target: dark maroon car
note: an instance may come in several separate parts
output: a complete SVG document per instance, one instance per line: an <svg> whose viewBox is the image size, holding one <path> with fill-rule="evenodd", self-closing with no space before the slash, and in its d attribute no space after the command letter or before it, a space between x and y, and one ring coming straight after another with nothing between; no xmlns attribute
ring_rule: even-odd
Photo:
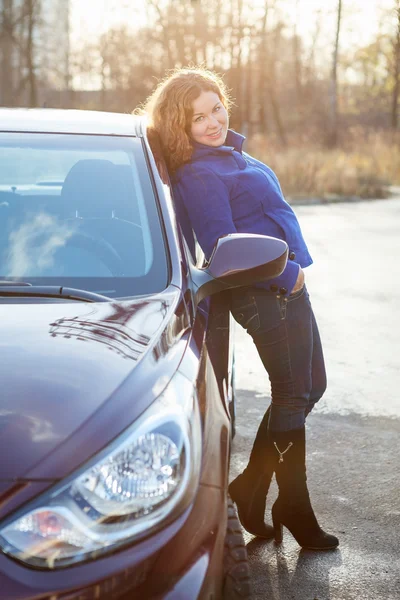
<svg viewBox="0 0 400 600"><path fill-rule="evenodd" d="M250 593L245 549L233 508L226 497L233 410L232 349L228 289L278 275L286 265L286 243L262 236L233 235L220 239L208 265L199 251L194 258L176 220L169 185L160 176L146 138L144 122L133 116L84 111L0 109L0 513L0 597L4 600L185 599L248 598Z"/></svg>

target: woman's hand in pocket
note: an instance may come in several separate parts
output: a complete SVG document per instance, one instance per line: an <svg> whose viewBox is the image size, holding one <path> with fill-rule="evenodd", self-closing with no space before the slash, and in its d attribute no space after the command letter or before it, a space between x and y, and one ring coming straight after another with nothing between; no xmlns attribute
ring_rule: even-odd
<svg viewBox="0 0 400 600"><path fill-rule="evenodd" d="M297 279L294 287L291 292L291 294L295 293L300 290L301 290L305 283L305 277L303 269L300 267Z"/></svg>

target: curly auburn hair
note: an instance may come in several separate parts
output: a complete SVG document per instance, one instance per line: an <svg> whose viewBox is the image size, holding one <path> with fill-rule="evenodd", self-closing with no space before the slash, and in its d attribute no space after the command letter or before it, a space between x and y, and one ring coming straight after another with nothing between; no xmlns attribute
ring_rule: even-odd
<svg viewBox="0 0 400 600"><path fill-rule="evenodd" d="M232 103L227 87L220 76L213 72L201 67L188 67L173 70L161 81L142 107L135 110L134 114L146 114L149 120L147 132L150 144L154 150L160 149L166 162L169 171L172 175L182 164L190 161L193 149L190 136L191 121L193 114L192 104L204 90L215 92L228 112Z"/></svg>

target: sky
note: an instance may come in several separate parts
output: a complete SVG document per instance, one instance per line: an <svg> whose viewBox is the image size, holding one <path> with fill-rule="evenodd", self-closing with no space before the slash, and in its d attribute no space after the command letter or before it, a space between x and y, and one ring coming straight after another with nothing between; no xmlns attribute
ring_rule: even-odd
<svg viewBox="0 0 400 600"><path fill-rule="evenodd" d="M136 27L145 24L145 10L146 0L70 0L71 4L71 36L73 40L95 36L105 31L109 28L124 23L128 18L133 20L133 14Z"/></svg>
<svg viewBox="0 0 400 600"><path fill-rule="evenodd" d="M146 25L146 10L147 0L71 0L71 47L77 49L88 42L96 40L100 34L112 27L132 23L132 29ZM305 50L310 46L316 30L318 17L321 23L314 59L317 66L325 67L328 54L333 51L336 27L336 20L338 0L274 0L280 8L280 17L287 24L288 32L293 32L294 27L302 39ZM352 51L371 42L381 27L384 11L394 6L396 0L342 0L342 22L339 51L343 53ZM75 82L76 86L88 89L97 89L100 83L96 77L78 77ZM262 14L265 0L242 0L248 3L255 15ZM156 0L161 3L169 0ZM349 71L346 76L351 77Z"/></svg>
<svg viewBox="0 0 400 600"><path fill-rule="evenodd" d="M146 0L71 0L71 19L72 37L75 39L92 37L114 25L120 24L131 20L135 27L145 24L145 14ZM382 9L394 6L394 0L343 0L343 27L341 40L344 47L354 44L361 45L368 42L377 30ZM285 7L284 11L289 21L296 22L298 32L307 39L312 34L315 27L316 12L322 9L325 26L324 30L329 37L333 37L336 24L335 19L335 12L337 5L337 0L280 0L280 4ZM250 3L263 3L263 0L246 0Z"/></svg>
<svg viewBox="0 0 400 600"><path fill-rule="evenodd" d="M341 42L344 47L349 47L354 44L360 46L367 43L377 32L379 28L379 21L382 17L383 10L393 7L395 0L342 0L342 19ZM298 0L296 9L296 0L289 0L288 4L292 6L290 13L292 20L296 19L299 33L305 36L312 34L315 24L317 10L322 11L328 36L333 38L336 30L336 19L338 0Z"/></svg>

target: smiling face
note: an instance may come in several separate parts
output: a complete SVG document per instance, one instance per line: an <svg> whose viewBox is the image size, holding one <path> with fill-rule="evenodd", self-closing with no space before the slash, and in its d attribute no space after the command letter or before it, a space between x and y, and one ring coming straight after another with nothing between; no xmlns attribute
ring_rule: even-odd
<svg viewBox="0 0 400 600"><path fill-rule="evenodd" d="M202 91L198 98L194 100L192 105L193 113L190 128L190 135L193 140L197 142L205 145L217 147L222 145L225 141L229 124L229 119L227 111L217 93L210 91Z"/></svg>

